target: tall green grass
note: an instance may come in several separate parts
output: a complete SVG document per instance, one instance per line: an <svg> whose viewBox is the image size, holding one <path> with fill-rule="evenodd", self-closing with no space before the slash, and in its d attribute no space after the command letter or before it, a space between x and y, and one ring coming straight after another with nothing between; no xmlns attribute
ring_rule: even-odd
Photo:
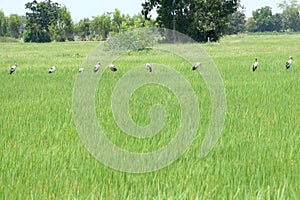
<svg viewBox="0 0 300 200"><path fill-rule="evenodd" d="M227 115L222 135L212 152L204 159L199 159L200 148L210 120L210 102L209 93L199 74L191 72L191 67L183 60L168 53L148 50L127 54L114 62L120 71L114 74L106 69L99 83L95 101L97 117L101 126L115 144L130 151L143 152L153 151L167 143L176 133L179 112L178 103L172 93L165 88L155 85L147 85L135 92L130 101L130 113L137 124L144 125L150 121L146 108L156 103L165 105L169 118L161 134L149 140L135 140L124 135L115 124L110 105L110 96L119 78L133 67L148 62L163 63L174 67L190 82L198 97L201 114L200 126L196 137L192 145L184 155L171 165L161 170L144 174L132 174L112 170L96 160L85 148L75 128L72 110L72 93L78 69L88 55L99 43L89 42L34 44L1 44L0 53L0 143L0 199L48 199L52 198L65 199L298 199L300 194L299 177L300 117L299 90L300 73L299 66L300 51L299 35L245 35L224 37L220 43L203 44L203 48L209 53L220 70L225 86L227 98ZM285 62L291 54L295 58L294 63L290 70L284 70ZM259 58L259 66L254 74L251 69L255 57ZM19 65L15 74L9 76L9 69L15 62ZM53 74L47 74L48 68L54 65L58 70Z"/></svg>

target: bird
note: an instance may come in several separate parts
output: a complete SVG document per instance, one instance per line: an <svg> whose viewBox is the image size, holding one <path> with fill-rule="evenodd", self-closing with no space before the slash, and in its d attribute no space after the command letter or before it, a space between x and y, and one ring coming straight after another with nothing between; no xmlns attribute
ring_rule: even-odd
<svg viewBox="0 0 300 200"><path fill-rule="evenodd" d="M116 72L117 70L117 69L114 64L110 64L109 67L111 71Z"/></svg>
<svg viewBox="0 0 300 200"><path fill-rule="evenodd" d="M152 72L152 68L150 64L148 63L146 63L145 68L150 72Z"/></svg>
<svg viewBox="0 0 300 200"><path fill-rule="evenodd" d="M84 68L82 67L80 68L79 69L79 73L83 73L84 72Z"/></svg>
<svg viewBox="0 0 300 200"><path fill-rule="evenodd" d="M11 68L10 70L10 74L13 74L16 70L17 66L16 62Z"/></svg>
<svg viewBox="0 0 300 200"><path fill-rule="evenodd" d="M286 63L286 69L289 69L291 67L293 60L292 56L290 56L288 61Z"/></svg>
<svg viewBox="0 0 300 200"><path fill-rule="evenodd" d="M94 72L96 73L99 69L101 65L101 63L99 61L94 67Z"/></svg>
<svg viewBox="0 0 300 200"><path fill-rule="evenodd" d="M202 63L198 62L194 64L192 68L193 71L200 67L202 65L200 64Z"/></svg>
<svg viewBox="0 0 300 200"><path fill-rule="evenodd" d="M258 58L255 58L255 61L252 68L253 72L257 69L258 65Z"/></svg>
<svg viewBox="0 0 300 200"><path fill-rule="evenodd" d="M54 73L56 71L56 67L54 66L52 66L48 71L48 73Z"/></svg>

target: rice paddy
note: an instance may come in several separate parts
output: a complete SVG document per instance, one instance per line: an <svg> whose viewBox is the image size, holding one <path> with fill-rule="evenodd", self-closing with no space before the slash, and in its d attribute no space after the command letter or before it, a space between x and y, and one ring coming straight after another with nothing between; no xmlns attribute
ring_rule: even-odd
<svg viewBox="0 0 300 200"><path fill-rule="evenodd" d="M103 70L95 95L95 112L100 126L114 144L129 151L144 153L161 148L170 142L180 127L180 102L169 89L160 85L150 84L138 88L131 96L129 103L129 113L133 121L140 126L145 126L152 122L148 112L151 106L158 104L164 106L167 116L163 129L154 137L145 139L133 138L127 135L119 128L112 113L111 102L114 87L122 76L136 67L143 67L147 63L158 63L171 66L189 81L197 97L200 114L196 135L187 151L172 164L159 170L147 173L130 173L114 170L100 162L87 150L76 129L73 112L73 98L74 86L80 68L90 53L100 43L92 42L79 42L36 44L12 43L2 43L0 50L0 179L0 199L7 199L298 199L300 195L299 174L300 120L300 105L298 101L300 94L300 35L240 35L224 37L220 42L202 45L217 66L224 83L227 103L226 116L221 137L210 153L203 159L199 158L200 148L210 123L211 111L211 99L206 85L199 73L193 73L192 66L185 60L170 53L151 49L126 54L113 62L119 70L114 73L107 69ZM295 61L289 70L285 70L285 63L291 55ZM252 66L256 56L260 64L256 71L252 73ZM9 75L10 66L18 62L18 67L14 74ZM56 66L56 73L49 74L48 69L52 66ZM84 73L88 70L92 70L94 66L86 66Z"/></svg>

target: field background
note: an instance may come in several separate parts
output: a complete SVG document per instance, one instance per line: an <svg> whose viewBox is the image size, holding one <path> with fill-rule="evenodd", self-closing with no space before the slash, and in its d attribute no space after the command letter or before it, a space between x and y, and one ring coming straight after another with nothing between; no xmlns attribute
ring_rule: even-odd
<svg viewBox="0 0 300 200"><path fill-rule="evenodd" d="M146 90L138 90L132 97L130 106L133 119L139 124L144 125L149 123L149 117L143 108L155 103L165 105L172 114L162 135L144 143L130 138L125 138L113 122L109 104L113 86L122 75L132 67L150 61L158 60L174 67L190 81L199 99L201 118L197 137L188 151L173 164L159 171L143 174L132 174L115 171L98 162L85 148L78 134L73 120L72 105L72 93L78 70L88 55L99 44L94 42L51 43L45 44L1 43L0 50L0 199L191 199L300 199L300 162L299 158L300 138L300 89L300 35L240 35L224 37L218 44L204 44L203 48L209 53L219 69L225 85L227 100L227 115L222 135L212 152L204 159L198 159L200 147L209 124L210 114L210 102L209 93L200 76L193 73L187 63L169 54L148 50L129 54L116 61L116 66L120 66L119 73L113 74L106 69L100 82L96 97L96 111L100 124L108 133L118 131L115 135L108 135L111 140L119 146L134 151L151 151L164 145L175 135L179 110L176 100L169 91L154 85L145 86ZM291 54L294 58L294 63L290 70L285 70L285 63ZM250 70L256 56L260 60L259 68L254 73ZM11 77L8 70L15 62L19 64L17 70ZM58 70L53 74L47 74L48 68L55 65Z"/></svg>

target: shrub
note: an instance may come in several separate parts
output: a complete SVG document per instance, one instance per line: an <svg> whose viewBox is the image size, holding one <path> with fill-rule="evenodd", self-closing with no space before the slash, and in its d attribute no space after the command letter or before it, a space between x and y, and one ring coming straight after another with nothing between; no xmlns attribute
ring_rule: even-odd
<svg viewBox="0 0 300 200"><path fill-rule="evenodd" d="M112 33L110 34L108 39L105 43L105 49L108 51L137 51L145 49L154 46L161 38L160 34L158 33L156 29L146 28L140 28L142 29L137 29L125 31L120 33Z"/></svg>

